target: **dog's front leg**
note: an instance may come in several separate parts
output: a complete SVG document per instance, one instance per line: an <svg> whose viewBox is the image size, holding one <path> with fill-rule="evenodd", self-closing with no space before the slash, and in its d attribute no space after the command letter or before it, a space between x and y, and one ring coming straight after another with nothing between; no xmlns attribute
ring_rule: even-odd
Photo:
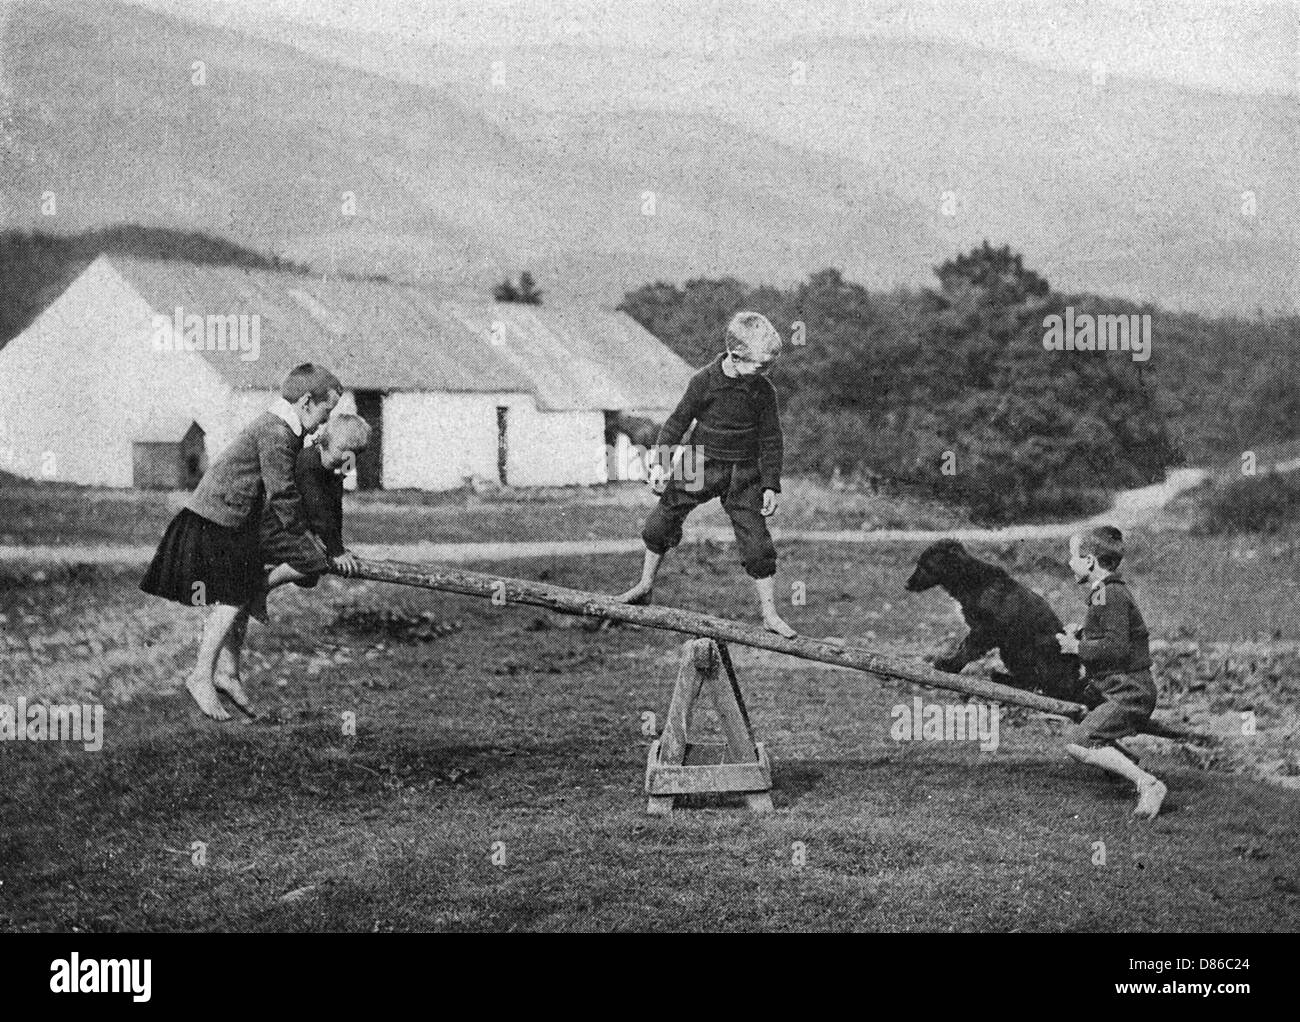
<svg viewBox="0 0 1300 1022"><path fill-rule="evenodd" d="M972 629L953 651L946 656L933 658L932 663L936 670L948 673L959 673L968 664L982 657L997 644L988 633L978 629Z"/></svg>

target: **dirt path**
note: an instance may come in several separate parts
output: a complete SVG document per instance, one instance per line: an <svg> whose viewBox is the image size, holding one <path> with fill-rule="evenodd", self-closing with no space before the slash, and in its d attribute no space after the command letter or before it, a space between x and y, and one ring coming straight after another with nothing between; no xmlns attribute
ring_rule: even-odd
<svg viewBox="0 0 1300 1022"><path fill-rule="evenodd" d="M971 543L1066 537L1096 521L1106 520L1125 530L1148 521L1180 493L1204 480L1206 473L1203 469L1172 470L1163 482L1121 493L1110 511L1089 520L989 529L971 528L947 530L857 530L821 531L772 529L775 540L843 543L930 542L947 537ZM369 558L423 562L461 563L552 556L577 556L635 553L642 549L640 538L633 536L625 539L463 543L357 544L356 552ZM36 565L94 564L107 566L144 567L154 554L154 546L124 545L8 546L0 546L0 561ZM734 542L731 529L724 527L686 528L685 542Z"/></svg>

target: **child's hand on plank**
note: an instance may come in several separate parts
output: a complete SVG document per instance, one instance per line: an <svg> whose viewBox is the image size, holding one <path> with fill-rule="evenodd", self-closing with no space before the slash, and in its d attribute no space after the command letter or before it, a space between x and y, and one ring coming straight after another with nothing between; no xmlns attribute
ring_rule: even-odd
<svg viewBox="0 0 1300 1022"><path fill-rule="evenodd" d="M355 554L349 551L345 551L344 553L333 558L332 561L334 568L338 573L344 576L350 576L355 574L359 567L358 560Z"/></svg>

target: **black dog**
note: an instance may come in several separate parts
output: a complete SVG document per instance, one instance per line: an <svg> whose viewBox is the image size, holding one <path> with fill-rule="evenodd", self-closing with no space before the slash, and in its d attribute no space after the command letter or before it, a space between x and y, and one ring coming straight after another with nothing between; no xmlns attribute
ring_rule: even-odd
<svg viewBox="0 0 1300 1022"><path fill-rule="evenodd" d="M1093 706L1100 702L1100 695L1082 681L1078 656L1062 654L1055 636L1065 628L1047 601L1016 581L1002 568L973 558L957 540L939 540L920 554L916 569L906 583L907 590L917 592L939 585L959 603L970 632L949 656L932 659L933 666L942 672L959 673L963 667L997 647L1009 673L993 672L992 680L1030 691L1038 691L1055 698Z"/></svg>

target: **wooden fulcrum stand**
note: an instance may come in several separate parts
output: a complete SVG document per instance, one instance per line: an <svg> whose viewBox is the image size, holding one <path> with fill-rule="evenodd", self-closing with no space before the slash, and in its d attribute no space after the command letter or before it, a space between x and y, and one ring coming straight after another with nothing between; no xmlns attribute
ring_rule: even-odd
<svg viewBox="0 0 1300 1022"><path fill-rule="evenodd" d="M705 637L684 642L682 660L662 734L650 747L645 783L649 814L670 815L677 795L728 792L744 793L748 807L755 812L772 812L770 764L762 744L756 742L726 644ZM726 738L725 743L692 743L687 740L694 702L706 685Z"/></svg>

